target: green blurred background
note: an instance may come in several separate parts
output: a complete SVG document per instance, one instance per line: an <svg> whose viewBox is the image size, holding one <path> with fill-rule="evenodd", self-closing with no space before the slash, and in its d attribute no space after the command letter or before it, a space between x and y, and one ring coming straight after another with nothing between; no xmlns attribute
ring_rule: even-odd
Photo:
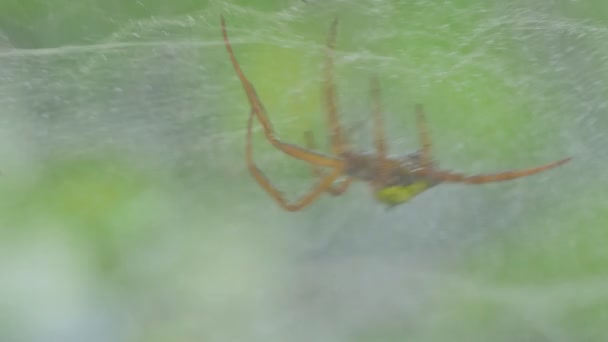
<svg viewBox="0 0 608 342"><path fill-rule="evenodd" d="M0 341L603 341L608 339L608 136L608 5L603 1L388 1L218 1L2 0L0 8ZM413 104L424 103L434 140L436 157L442 167L472 173L527 167L573 155L572 163L541 175L502 184L481 186L443 185L389 211L374 201L363 183L338 198L324 197L300 213L283 212L258 186L245 169L244 150L247 101L229 63L219 31L219 13L226 18L236 54L261 97L281 138L300 144L304 132L312 129L320 145L326 146L326 130L320 98L324 41L331 19L340 17L336 62L341 118L359 149L369 149L369 78L376 74L381 82L391 152L405 153L416 149ZM255 145L257 162L293 198L314 183L307 165L288 159L266 144L257 130Z"/></svg>

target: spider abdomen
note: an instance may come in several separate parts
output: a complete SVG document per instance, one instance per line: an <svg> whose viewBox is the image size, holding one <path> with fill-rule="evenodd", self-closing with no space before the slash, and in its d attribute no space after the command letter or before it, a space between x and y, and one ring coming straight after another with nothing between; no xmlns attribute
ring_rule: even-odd
<svg viewBox="0 0 608 342"><path fill-rule="evenodd" d="M407 202L414 197L432 187L433 185L423 180L412 183L408 185L398 185L381 188L375 191L374 194L377 200L388 205L392 207L393 206Z"/></svg>

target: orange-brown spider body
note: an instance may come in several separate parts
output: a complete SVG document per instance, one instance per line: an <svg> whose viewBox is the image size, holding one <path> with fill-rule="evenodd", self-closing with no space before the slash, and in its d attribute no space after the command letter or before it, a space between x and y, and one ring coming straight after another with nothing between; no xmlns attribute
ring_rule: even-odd
<svg viewBox="0 0 608 342"><path fill-rule="evenodd" d="M344 164L344 174L348 176L362 181L375 183L384 186L406 186L424 178L429 179L427 177L423 177L415 172L421 169L420 160L420 154L415 152L401 157L387 157L383 160L379 160L375 154L370 152L366 153L345 152L340 156ZM384 174L381 178L382 169L386 170Z"/></svg>
<svg viewBox="0 0 608 342"><path fill-rule="evenodd" d="M343 153L341 157L344 163L344 174L348 177L366 182L372 185L376 198L391 207L395 205L403 203L420 193L429 189L434 186L439 184L442 180L421 173L422 167L420 160L420 153L416 152L401 156L391 157L387 157L383 160L378 160L377 156L373 153Z"/></svg>
<svg viewBox="0 0 608 342"><path fill-rule="evenodd" d="M439 169L432 160L431 151L432 146L422 106L417 105L415 111L420 145L420 149L412 153L399 157L388 157L388 149L385 142L379 84L376 78L372 78L371 85L373 136L375 153L362 153L353 151L350 146L339 122L333 68L333 59L337 22L332 23L326 47L326 52L323 88L323 97L330 134L331 155L314 152L314 141L310 131L305 135L306 147L302 147L281 141L276 135L262 103L253 85L246 77L237 61L228 38L224 17L221 21L223 38L233 67L246 94L250 107L250 113L247 125L246 148L246 163L249 171L262 188L284 209L291 211L301 210L313 202L324 192L336 196L345 192L354 179L369 183L377 199L390 206L406 202L420 193L443 182L479 184L511 180L536 174L569 162L569 158L528 169L502 172L493 174L467 175ZM319 181L314 187L295 202L289 202L257 166L253 160L252 143L252 128L254 119L259 122L266 138L274 147L292 157L310 164L313 173Z"/></svg>

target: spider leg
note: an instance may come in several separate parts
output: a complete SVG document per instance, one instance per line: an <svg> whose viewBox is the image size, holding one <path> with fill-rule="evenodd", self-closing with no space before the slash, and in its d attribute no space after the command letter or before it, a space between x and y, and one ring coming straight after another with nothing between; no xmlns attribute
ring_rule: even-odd
<svg viewBox="0 0 608 342"><path fill-rule="evenodd" d="M331 150L334 155L339 155L347 150L347 143L340 124L339 122L337 104L337 99L334 72L335 45L338 20L336 17L330 27L325 50L325 60L323 92L323 97L329 125L330 133Z"/></svg>
<svg viewBox="0 0 608 342"><path fill-rule="evenodd" d="M379 81L376 76L371 78L371 87L370 87L372 103L373 138L376 151L376 159L378 174L377 172L376 180L371 182L373 187L377 187L385 183L387 177L391 166L388 162L387 158L388 152L388 148L385 140L385 136L383 114Z"/></svg>
<svg viewBox="0 0 608 342"><path fill-rule="evenodd" d="M571 160L571 157L529 169L511 171L489 174L470 175L465 175L448 171L434 170L429 173L431 177L440 181L447 182L453 182L473 184L479 184L497 182L506 181L529 176L557 167L566 163Z"/></svg>
<svg viewBox="0 0 608 342"><path fill-rule="evenodd" d="M289 155L297 159L302 160L315 165L333 168L339 168L342 164L341 160L322 154L312 151L307 150L298 146L284 142L277 138L271 123L252 83L247 79L239 65L233 51L228 37L224 19L221 15L221 25L224 42L234 69L246 94L247 98L252 110L251 114L256 116L263 128L265 136L270 143L276 148Z"/></svg>
<svg viewBox="0 0 608 342"><path fill-rule="evenodd" d="M371 80L371 84L372 114L373 124L374 142L376 150L377 155L380 160L383 160L387 158L388 150L385 139L384 125L382 112L383 112L381 100L380 88L378 79L374 76Z"/></svg>
<svg viewBox="0 0 608 342"><path fill-rule="evenodd" d="M327 192L334 196L342 195L349 187L353 180L351 177L348 177L341 182L341 183L336 186L332 185L327 190ZM311 131L307 131L304 136L307 148L312 149L316 148L313 136ZM313 175L317 178L322 178L324 175L320 167L319 167L311 163L311 168Z"/></svg>
<svg viewBox="0 0 608 342"><path fill-rule="evenodd" d="M342 173L342 167L336 167L327 175L320 179L318 183L308 192L295 201L291 203L286 200L282 192L275 187L254 162L252 152L252 130L253 120L255 113L253 108L248 119L247 132L246 155L246 161L248 169L253 176L263 189L284 209L290 211L299 211L310 204L331 187L333 183Z"/></svg>
<svg viewBox="0 0 608 342"><path fill-rule="evenodd" d="M417 104L415 108L416 116L417 126L419 137L419 142L421 146L420 155L420 165L424 170L428 170L431 165L432 158L431 153L432 145L424 110L421 104Z"/></svg>

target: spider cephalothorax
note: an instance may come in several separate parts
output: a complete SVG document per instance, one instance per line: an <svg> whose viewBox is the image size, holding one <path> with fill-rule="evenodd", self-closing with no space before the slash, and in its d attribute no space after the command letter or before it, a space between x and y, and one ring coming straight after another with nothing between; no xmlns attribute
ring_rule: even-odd
<svg viewBox="0 0 608 342"><path fill-rule="evenodd" d="M353 151L349 146L346 135L339 122L333 68L334 50L337 21L332 23L326 45L323 97L330 133L330 144L332 156L313 151L314 145L312 134L308 132L305 136L307 147L302 147L284 142L277 138L263 105L252 84L245 76L237 61L228 38L224 19L222 16L221 24L224 41L232 64L244 90L251 108L247 126L246 160L248 169L259 184L282 208L291 211L297 211L309 205L325 192L335 196L344 193L354 179L369 183L377 199L391 207L407 201L424 191L443 182L478 184L505 181L528 176L559 166L570 160L569 158L528 169L470 176L439 169L431 157L431 142L422 106L417 105L415 110L420 144L419 150L401 157L392 157L388 155L383 125L379 83L376 78L372 78L371 87L373 134L375 149L374 153L364 153ZM320 180L312 189L295 202L289 202L256 165L253 160L251 138L254 118L260 123L267 139L273 146L292 157L309 163L315 176ZM335 183L339 178L343 178L341 182Z"/></svg>

